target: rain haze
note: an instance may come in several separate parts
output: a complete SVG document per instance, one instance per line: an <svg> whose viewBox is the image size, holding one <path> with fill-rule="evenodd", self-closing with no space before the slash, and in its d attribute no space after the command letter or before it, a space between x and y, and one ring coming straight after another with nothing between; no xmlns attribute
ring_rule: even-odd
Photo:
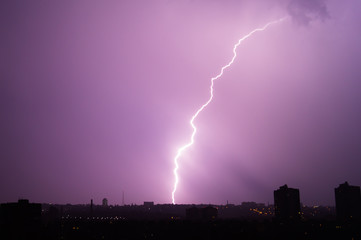
<svg viewBox="0 0 361 240"><path fill-rule="evenodd" d="M283 17L287 19L251 36L237 48L237 57L221 78L215 81L213 102L197 117L195 142L179 159L179 183L176 195L176 203L203 203L224 204L228 201L237 204L246 201L273 203L273 191L283 184L300 189L301 203L309 205L335 205L334 188L346 181L353 185L361 186L361 47L361 2L356 0L337 1L289 0L263 1L207 0L181 1L170 0L140 1L0 1L0 202L16 201L20 197L36 202L69 203L88 203L92 197L98 204L105 196L111 204L121 204L123 190L126 204L147 202L170 203L174 180L174 159L177 149L188 142L192 131L188 121L195 112L209 97L210 81L232 57L233 46L239 39L253 30Z"/></svg>

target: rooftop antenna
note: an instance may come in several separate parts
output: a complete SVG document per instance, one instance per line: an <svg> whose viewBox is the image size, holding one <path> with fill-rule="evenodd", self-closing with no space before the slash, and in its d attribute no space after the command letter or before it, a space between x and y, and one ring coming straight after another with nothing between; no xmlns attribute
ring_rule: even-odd
<svg viewBox="0 0 361 240"><path fill-rule="evenodd" d="M125 200L124 195L124 191L122 191L122 205L125 206Z"/></svg>

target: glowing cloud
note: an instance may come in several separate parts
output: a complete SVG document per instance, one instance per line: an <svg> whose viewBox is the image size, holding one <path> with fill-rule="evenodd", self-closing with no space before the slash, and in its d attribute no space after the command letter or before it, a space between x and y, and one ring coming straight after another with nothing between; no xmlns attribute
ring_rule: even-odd
<svg viewBox="0 0 361 240"><path fill-rule="evenodd" d="M212 100L214 95L213 96L214 87L213 89L214 83L214 81L221 77L223 74L225 69L226 69L232 65L234 61L237 56L236 50L239 45L245 40L251 36L255 33L260 31L264 31L266 29L271 25L278 23L286 19L286 17L278 20L267 23L264 27L255 29L243 37L239 39L239 41L234 45L233 50L233 56L230 62L226 65L222 67L220 73L216 76L212 78L211 79L210 92L210 96L207 102L202 105L196 112L192 117L190 121L190 124L193 129L190 140L188 143L179 148L175 157L174 156L174 161L175 167L173 171L175 178L174 185L172 193L172 203L175 204L175 195L177 188L179 180L178 173L179 165L178 160L183 152L184 151L194 143L194 139L197 129L195 125L194 124L195 119L196 119L200 112L202 112Z"/></svg>

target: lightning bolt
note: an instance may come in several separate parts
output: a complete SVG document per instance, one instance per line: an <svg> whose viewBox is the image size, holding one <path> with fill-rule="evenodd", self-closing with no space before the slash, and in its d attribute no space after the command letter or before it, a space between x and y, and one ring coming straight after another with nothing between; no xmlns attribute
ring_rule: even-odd
<svg viewBox="0 0 361 240"><path fill-rule="evenodd" d="M213 93L214 91L214 81L221 77L226 69L232 65L234 61L237 56L237 52L236 51L238 46L245 40L250 37L255 33L260 31L264 31L266 29L271 25L278 23L285 20L288 17L285 17L278 20L267 23L267 24L260 28L255 29L243 37L239 39L237 43L234 45L233 50L233 56L230 62L222 67L220 73L216 76L211 78L210 92L210 96L207 102L202 105L196 112L192 117L190 121L190 124L193 130L190 140L188 143L178 149L176 156L174 157L174 161L175 167L173 171L175 179L174 185L172 193L172 203L175 204L175 195L179 181L178 172L179 167L178 160L184 151L192 145L193 145L195 135L197 131L196 125L195 127L194 122L197 117L208 105L212 100L214 95Z"/></svg>

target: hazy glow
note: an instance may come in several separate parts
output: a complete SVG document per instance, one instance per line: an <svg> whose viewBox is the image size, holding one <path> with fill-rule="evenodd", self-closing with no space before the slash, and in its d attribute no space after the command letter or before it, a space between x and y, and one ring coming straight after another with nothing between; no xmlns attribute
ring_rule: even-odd
<svg viewBox="0 0 361 240"><path fill-rule="evenodd" d="M223 0L171 1L167 0L107 1L23 1L0 1L1 54L0 59L0 164L0 203L17 202L20 197L33 202L60 204L86 204L92 199L94 204L100 204L105 197L113 204L123 205L123 191L125 204L143 204L145 200L157 203L172 203L171 195L174 183L174 159L179 148L191 141L192 128L188 121L210 97L210 82L233 57L232 49L240 38L271 21L287 16L286 20L252 36L237 47L237 57L231 67L214 84L214 100L194 121L197 131L194 144L181 153L178 170L179 180L175 194L175 203L194 204L208 203L219 205L229 203L238 205L243 202L273 203L273 191L284 184L300 189L302 204L335 206L334 188L347 181L352 185L361 186L361 107L361 64L361 1L317 0Z"/></svg>
<svg viewBox="0 0 361 240"><path fill-rule="evenodd" d="M174 160L175 167L173 171L175 177L174 188L173 186L172 197L172 203L175 204L175 195L177 188L177 187L179 180L178 174L177 172L179 167L178 160L184 150L185 150L192 145L193 145L194 141L194 137L196 133L197 130L195 125L194 124L194 120L196 119L200 112L202 112L205 107L212 101L214 94L213 96L214 87L213 89L214 83L214 81L221 77L223 74L225 69L226 69L232 65L234 61L237 56L237 52L236 51L238 46L245 40L251 36L255 33L267 29L270 25L278 23L286 19L286 17L285 17L278 20L267 23L264 27L255 29L248 34L241 38L239 40L234 46L233 49L233 56L230 62L226 65L222 67L220 73L216 76L212 78L211 79L210 92L210 96L207 102L202 105L196 112L192 117L190 121L190 124L193 129L193 132L192 132L190 141L185 145L179 148L175 157Z"/></svg>

